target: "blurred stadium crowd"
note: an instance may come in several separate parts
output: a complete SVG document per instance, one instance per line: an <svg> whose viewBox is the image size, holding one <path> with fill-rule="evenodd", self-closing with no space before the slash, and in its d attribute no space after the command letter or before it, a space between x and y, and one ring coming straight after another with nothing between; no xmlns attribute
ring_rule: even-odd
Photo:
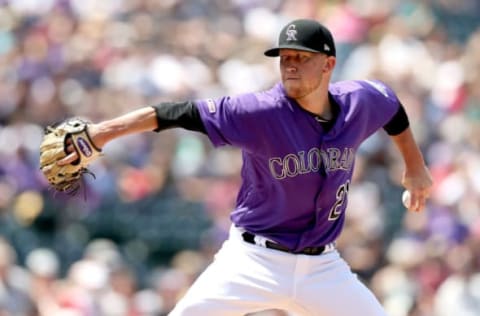
<svg viewBox="0 0 480 316"><path fill-rule="evenodd" d="M263 50L275 42L279 29L290 19L301 17L317 18L331 28L336 39L338 56L334 80L378 78L394 87L410 116L411 124L433 174L435 185L427 210L418 214L407 213L400 203L402 163L384 132L379 132L364 144L358 154L354 183L350 193L346 228L337 246L351 266L374 291L391 316L480 316L480 2L474 0L123 0L0 0L0 316L48 315L165 316L185 290L209 262L228 232L229 216L239 183L240 156L236 148L213 149L203 135L178 129L125 137L104 147L105 156L91 167L96 179L87 178L82 192L73 198L51 192L38 169L38 149L44 126L71 116L83 116L97 122L142 106L168 100L184 100L218 96L268 88L278 79L277 61L262 57ZM285 315L280 311L271 310L256 315Z"/></svg>

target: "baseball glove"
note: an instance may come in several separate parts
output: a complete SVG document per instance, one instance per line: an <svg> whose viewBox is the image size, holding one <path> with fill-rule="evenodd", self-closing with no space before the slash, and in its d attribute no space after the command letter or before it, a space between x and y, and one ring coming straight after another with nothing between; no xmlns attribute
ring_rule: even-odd
<svg viewBox="0 0 480 316"><path fill-rule="evenodd" d="M88 164L90 163L101 155L101 149L96 148L92 142L88 132L88 126L90 122L77 118L72 118L56 125L47 127L40 148L40 168L46 178L50 184L55 190L71 194L75 194L81 186L82 180L82 176L86 173L95 176L87 168ZM79 158L71 164L61 166L56 163L66 157L70 152L66 149L71 143Z"/></svg>

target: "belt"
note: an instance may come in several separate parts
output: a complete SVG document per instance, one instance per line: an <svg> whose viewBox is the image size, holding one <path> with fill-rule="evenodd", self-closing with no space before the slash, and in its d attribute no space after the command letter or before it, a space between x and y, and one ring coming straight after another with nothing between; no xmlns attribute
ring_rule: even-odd
<svg viewBox="0 0 480 316"><path fill-rule="evenodd" d="M287 247L277 243L267 240L262 244L258 244L267 248L276 250L293 254L317 255L321 254L326 250L327 246L313 247L308 247L303 249L299 251L293 251ZM244 241L248 243L258 245L255 240L256 235L246 231L241 234Z"/></svg>

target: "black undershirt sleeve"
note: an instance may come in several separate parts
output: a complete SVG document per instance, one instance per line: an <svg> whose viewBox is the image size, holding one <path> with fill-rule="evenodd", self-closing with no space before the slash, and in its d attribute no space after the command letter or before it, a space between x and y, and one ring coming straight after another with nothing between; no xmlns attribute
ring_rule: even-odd
<svg viewBox="0 0 480 316"><path fill-rule="evenodd" d="M165 102L152 106L155 110L158 128L153 131L158 132L167 129L181 127L190 130L200 132L206 134L206 130L200 116L200 113L198 109L192 101L187 101L183 102Z"/></svg>
<svg viewBox="0 0 480 316"><path fill-rule="evenodd" d="M385 131L386 131L388 135L393 136L397 135L401 133L409 127L409 120L406 112L402 104L400 104L400 106L396 113L384 127L383 127Z"/></svg>

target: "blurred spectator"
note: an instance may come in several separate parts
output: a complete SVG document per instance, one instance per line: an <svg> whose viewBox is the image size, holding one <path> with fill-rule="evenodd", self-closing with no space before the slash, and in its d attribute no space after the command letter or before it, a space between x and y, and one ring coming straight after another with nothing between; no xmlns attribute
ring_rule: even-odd
<svg viewBox="0 0 480 316"><path fill-rule="evenodd" d="M7 241L0 239L0 313L7 315L31 316L35 315L35 307L34 302L30 299L28 291L29 277L23 269L16 265L16 255L14 250Z"/></svg>
<svg viewBox="0 0 480 316"><path fill-rule="evenodd" d="M57 254L50 249L42 248L36 248L27 255L25 262L26 266L30 272L31 277L30 286L30 294L35 301L46 300L54 300L58 284L57 285L57 280L60 276L59 270L60 266L59 260Z"/></svg>

